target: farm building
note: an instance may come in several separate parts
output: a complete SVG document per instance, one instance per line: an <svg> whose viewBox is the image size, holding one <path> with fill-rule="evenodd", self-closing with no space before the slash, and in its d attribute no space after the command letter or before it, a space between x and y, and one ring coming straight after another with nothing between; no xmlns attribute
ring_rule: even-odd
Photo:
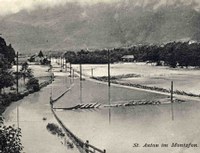
<svg viewBox="0 0 200 153"><path fill-rule="evenodd" d="M134 58L135 60L134 55L124 55L121 59L123 60L121 61L128 62L134 62Z"/></svg>

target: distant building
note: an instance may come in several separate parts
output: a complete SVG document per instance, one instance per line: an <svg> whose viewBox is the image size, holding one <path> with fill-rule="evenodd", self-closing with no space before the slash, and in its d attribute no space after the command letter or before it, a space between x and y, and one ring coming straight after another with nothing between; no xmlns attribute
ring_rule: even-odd
<svg viewBox="0 0 200 153"><path fill-rule="evenodd" d="M123 62L134 62L135 58L134 55L125 55L121 58Z"/></svg>
<svg viewBox="0 0 200 153"><path fill-rule="evenodd" d="M50 62L47 58L46 56L40 57L36 54L34 55L33 55L27 60L30 62L32 62L36 64L47 65L51 64L50 63Z"/></svg>

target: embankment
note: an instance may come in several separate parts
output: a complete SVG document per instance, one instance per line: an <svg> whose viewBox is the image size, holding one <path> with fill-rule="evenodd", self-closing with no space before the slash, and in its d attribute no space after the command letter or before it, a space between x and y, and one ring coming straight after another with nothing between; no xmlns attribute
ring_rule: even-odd
<svg viewBox="0 0 200 153"><path fill-rule="evenodd" d="M15 102L22 99L26 96L35 92L38 92L33 90L34 89L26 89L22 91L21 90L18 94L16 93L12 93L4 94L0 95L0 114L2 114L9 105L13 102ZM52 83L53 79L52 77L49 77L48 80L41 82L39 86L39 89L41 89Z"/></svg>

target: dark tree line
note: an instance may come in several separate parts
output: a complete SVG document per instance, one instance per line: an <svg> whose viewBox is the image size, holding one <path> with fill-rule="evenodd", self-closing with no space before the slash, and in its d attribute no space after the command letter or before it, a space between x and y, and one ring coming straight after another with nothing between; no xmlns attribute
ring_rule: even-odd
<svg viewBox="0 0 200 153"><path fill-rule="evenodd" d="M200 66L200 45L199 43L179 42L171 42L164 45L153 45L145 46L133 47L129 49L131 53L133 53L135 56L136 60L146 62L153 62L158 64L156 65L161 65L162 62L163 64L174 68L178 66L183 67L193 66L198 67Z"/></svg>
<svg viewBox="0 0 200 153"><path fill-rule="evenodd" d="M6 45L6 43L4 39L0 37L0 109L1 107L0 112L1 114L2 109L8 104L10 99L9 96L1 93L2 89L7 87L11 87L14 83L14 78L13 74L11 70L12 64L14 63L15 57L15 52L11 45ZM21 143L21 131L19 128L17 129L12 126L5 126L3 123L3 119L0 113L0 152L3 153L21 153L23 149L23 147ZM12 97L15 99L16 99L16 97ZM7 97L6 99L4 98Z"/></svg>
<svg viewBox="0 0 200 153"><path fill-rule="evenodd" d="M10 64L14 62L15 58L15 52L11 44L7 45L4 39L0 37L0 55L4 57L6 59L7 59Z"/></svg>
<svg viewBox="0 0 200 153"><path fill-rule="evenodd" d="M159 65L163 64L174 68L178 66L183 67L193 66L198 67L200 66L200 44L198 43L182 42L171 42L166 44L160 45L142 45L134 46L127 48L117 48L110 50L110 59L111 63L115 62L119 62L122 61L122 57L125 55L134 55L135 61L142 62L157 63L155 64ZM88 51L82 50L78 52L76 52L70 51L66 52L64 56L68 62L75 64L81 63L86 64L104 64L108 62L108 51L106 50L100 50Z"/></svg>
<svg viewBox="0 0 200 153"><path fill-rule="evenodd" d="M67 59L65 60L71 63L76 64L82 63L85 64L106 64L108 61L108 50L104 49L105 50L100 50L88 51L82 50L78 52L69 51L65 53L64 57ZM122 56L126 54L126 51L122 49L113 49L115 50L110 50L110 61L111 63L118 62L120 61Z"/></svg>
<svg viewBox="0 0 200 153"><path fill-rule="evenodd" d="M3 88L12 86L14 83L14 78L11 70L12 64L13 62L14 64L15 56L15 52L11 45L7 45L4 39L0 37L0 95Z"/></svg>

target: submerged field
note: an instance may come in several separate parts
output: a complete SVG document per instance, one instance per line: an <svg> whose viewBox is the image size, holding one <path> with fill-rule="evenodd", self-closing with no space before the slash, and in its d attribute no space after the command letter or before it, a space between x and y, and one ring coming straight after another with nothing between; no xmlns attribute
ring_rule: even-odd
<svg viewBox="0 0 200 153"><path fill-rule="evenodd" d="M174 80L174 90L184 91L188 93L199 94L200 94L200 82L198 81L200 77L200 70L196 69L188 68L189 69L175 68L171 68L163 66L155 66L143 63L119 63L115 64L111 64L111 76L117 76L131 74L130 77L123 77L117 80L118 82L125 83L138 84L146 86L163 88L166 89L170 89L170 82ZM90 69L93 69L93 75L94 77L98 77L107 76L107 66L106 64L102 65L95 65L85 64L82 66L83 70L83 74L90 76L92 76L92 70ZM79 65L73 65L73 67L79 71Z"/></svg>
<svg viewBox="0 0 200 153"><path fill-rule="evenodd" d="M146 143L160 144L164 143L168 144L175 143L190 143L199 144L199 113L200 103L195 101L187 101L184 103L180 103L157 105L148 105L129 107L115 107L111 108L103 107L96 109L81 110L83 109L69 111L61 110L55 110L58 116L66 126L68 128L75 134L84 141L89 140L91 144L101 149L105 149L109 153L120 153L124 152L129 153L135 152L140 153L161 153L159 152L167 153L172 152L177 153L181 152L190 153L195 153L199 151L199 148L174 148L170 147L164 148L160 147L156 148L149 148L141 147ZM47 130L46 127L48 123L57 123L52 114L50 108L49 99L51 95L55 99L68 88L73 87L65 95L54 104L54 107L67 108L82 103L101 103L102 105L106 104L119 103L134 100L154 100L168 97L169 96L156 93L112 86L109 88L105 84L88 80L82 81L80 83L79 78L68 78L69 73L63 72L59 72L61 68L55 69L54 67L55 80L52 85L44 88L42 90L24 98L18 103L14 103L7 109L3 115L5 118L5 123L9 125L16 124L17 122L17 106L19 112L18 119L19 125L22 130L22 143L24 147L24 151L32 153L39 152L49 152L53 153L57 152L62 153L66 152L77 153L77 148L69 149L64 146L61 139L51 135ZM129 74L114 68L118 65L112 65L112 75L114 70L120 74ZM90 66L84 67L84 73L90 75ZM105 72L100 72L106 76L106 65L101 65ZM136 148L132 147L134 143L139 143L140 147ZM131 64L121 64L120 67L123 66L131 67ZM170 70L163 68L166 72ZM43 120L44 116L47 120ZM127 69L121 68L125 71ZM94 76L96 73L94 69L94 71Z"/></svg>

